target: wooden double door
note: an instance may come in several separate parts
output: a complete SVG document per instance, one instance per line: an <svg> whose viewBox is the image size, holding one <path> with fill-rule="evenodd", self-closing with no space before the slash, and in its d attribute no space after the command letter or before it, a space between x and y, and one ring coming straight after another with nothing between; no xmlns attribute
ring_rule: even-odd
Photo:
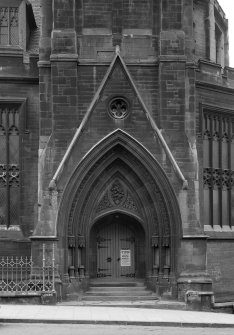
<svg viewBox="0 0 234 335"><path fill-rule="evenodd" d="M96 240L97 250L97 277L121 278L135 277L135 236L134 231L129 228L126 222L117 221L110 222L100 226L97 230Z"/></svg>

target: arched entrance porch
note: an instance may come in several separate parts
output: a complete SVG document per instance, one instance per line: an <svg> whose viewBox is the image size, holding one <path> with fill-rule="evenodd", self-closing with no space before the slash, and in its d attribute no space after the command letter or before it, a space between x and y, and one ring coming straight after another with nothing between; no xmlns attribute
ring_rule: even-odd
<svg viewBox="0 0 234 335"><path fill-rule="evenodd" d="M144 233L144 254L141 249L144 260L144 274L135 272L137 276L144 276L152 279L154 288L156 281L164 280L166 290L171 282L175 283L177 272L177 254L181 236L181 218L177 200L171 185L166 175L160 165L148 151L130 136L119 130L112 134L93 149L82 161L75 170L66 187L62 196L59 210L57 230L61 249L64 253L62 268L64 278L72 277L80 280L81 277L87 279L96 275L97 263L97 231L101 226L105 227L105 220L113 218L112 213L122 213L124 218L131 217L135 225L141 227ZM110 233L103 228L106 236ZM129 227L133 226L132 222Z"/></svg>
<svg viewBox="0 0 234 335"><path fill-rule="evenodd" d="M131 278L145 278L145 261L145 232L141 224L137 219L130 215L119 212L115 212L100 218L96 221L91 229L90 234L89 254L88 258L90 278L108 278L112 279Z"/></svg>

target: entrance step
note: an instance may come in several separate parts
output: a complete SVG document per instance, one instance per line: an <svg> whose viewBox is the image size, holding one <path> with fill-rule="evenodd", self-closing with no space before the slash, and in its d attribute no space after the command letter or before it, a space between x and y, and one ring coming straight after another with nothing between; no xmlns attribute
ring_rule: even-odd
<svg viewBox="0 0 234 335"><path fill-rule="evenodd" d="M91 296L85 295L82 299L82 301L119 301L145 301L154 300L158 298L151 296L124 296L126 295L120 296L122 295L114 296L102 296L104 295L98 296Z"/></svg>
<svg viewBox="0 0 234 335"><path fill-rule="evenodd" d="M172 300L168 301L159 299L157 295L146 288L143 281L131 278L122 279L111 279L113 280L102 278L104 279L92 279L90 282L90 286L89 290L82 294L78 292L74 292L70 294L67 294L67 300L60 303L61 305L74 306L99 306L120 307L124 307L164 309L182 310L186 310L186 303Z"/></svg>
<svg viewBox="0 0 234 335"><path fill-rule="evenodd" d="M121 291L125 294L133 294L135 293L143 295L144 294L151 294L151 291L147 290L143 287L104 287L91 287L87 293L92 293L92 294L96 293L100 295L101 294L108 295L117 295L115 294Z"/></svg>
<svg viewBox="0 0 234 335"><path fill-rule="evenodd" d="M90 286L93 287L143 287L145 286L143 281L139 280L128 279L114 280L116 279L111 280L103 279L92 279L90 282Z"/></svg>
<svg viewBox="0 0 234 335"><path fill-rule="evenodd" d="M106 280L92 280L90 284L90 288L83 296L80 300L87 301L144 301L157 300L158 298L156 294L147 289L142 281L134 280L114 280L110 281Z"/></svg>

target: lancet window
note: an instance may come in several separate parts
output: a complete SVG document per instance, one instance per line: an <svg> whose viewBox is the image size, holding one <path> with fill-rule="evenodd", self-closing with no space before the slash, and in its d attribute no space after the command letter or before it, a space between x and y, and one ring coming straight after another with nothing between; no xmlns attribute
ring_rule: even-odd
<svg viewBox="0 0 234 335"><path fill-rule="evenodd" d="M19 8L17 7L0 7L0 45L7 46L14 46L19 45L19 27L18 20Z"/></svg>
<svg viewBox="0 0 234 335"><path fill-rule="evenodd" d="M19 110L16 106L7 107L0 107L0 225L10 226L18 224L19 216L19 207L20 193L19 189L20 181L19 146Z"/></svg>
<svg viewBox="0 0 234 335"><path fill-rule="evenodd" d="M227 226L231 228L234 224L234 216L232 212L232 204L234 197L234 113L229 113L205 110L203 113L203 161L204 205L204 221L205 225L216 226L222 227Z"/></svg>

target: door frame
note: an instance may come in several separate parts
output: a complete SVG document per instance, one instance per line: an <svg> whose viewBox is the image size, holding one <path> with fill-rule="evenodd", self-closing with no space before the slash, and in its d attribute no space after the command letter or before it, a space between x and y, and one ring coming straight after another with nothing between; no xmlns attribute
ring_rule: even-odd
<svg viewBox="0 0 234 335"><path fill-rule="evenodd" d="M116 215L120 216L128 221L128 230L134 232L134 236L135 240L134 245L134 257L135 273L135 277L144 278L146 274L145 272L146 266L146 236L144 227L140 221L130 213L124 213L117 211L115 211L98 218L94 221L91 229L89 235L89 247L87 251L86 258L86 263L89 268L89 274L91 278L96 278L97 268L97 247L96 242L97 230L100 225L108 225L107 220L112 218ZM122 278L121 277L116 278Z"/></svg>

